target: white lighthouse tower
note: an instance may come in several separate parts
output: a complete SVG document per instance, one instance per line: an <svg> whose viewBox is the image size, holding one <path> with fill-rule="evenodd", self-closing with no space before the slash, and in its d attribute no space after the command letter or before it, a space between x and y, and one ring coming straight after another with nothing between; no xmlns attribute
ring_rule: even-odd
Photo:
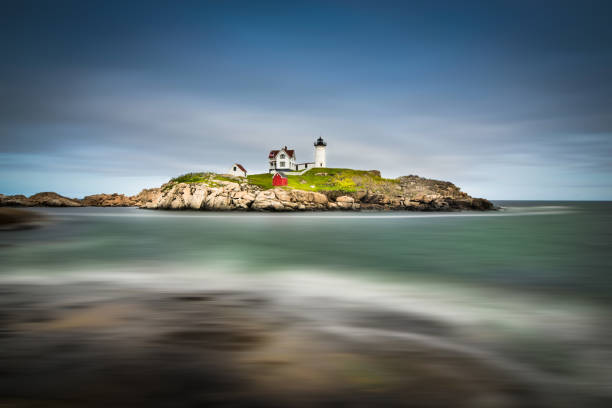
<svg viewBox="0 0 612 408"><path fill-rule="evenodd" d="M326 143L322 138L320 136L314 144L315 148L315 167L326 167Z"/></svg>

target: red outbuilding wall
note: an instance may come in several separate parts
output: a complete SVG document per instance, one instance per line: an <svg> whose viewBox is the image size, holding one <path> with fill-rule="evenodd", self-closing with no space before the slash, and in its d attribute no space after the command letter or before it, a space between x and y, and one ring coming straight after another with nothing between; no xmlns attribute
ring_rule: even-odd
<svg viewBox="0 0 612 408"><path fill-rule="evenodd" d="M276 173L273 177L273 185L276 186L284 186L288 185L288 179L283 177L278 173Z"/></svg>

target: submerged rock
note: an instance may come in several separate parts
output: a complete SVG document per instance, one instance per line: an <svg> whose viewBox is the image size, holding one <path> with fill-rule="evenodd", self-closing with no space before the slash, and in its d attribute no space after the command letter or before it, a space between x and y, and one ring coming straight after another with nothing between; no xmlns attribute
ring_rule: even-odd
<svg viewBox="0 0 612 408"><path fill-rule="evenodd" d="M28 229L36 227L45 219L41 214L28 210L9 208L0 208L0 231L5 230L13 230Z"/></svg>

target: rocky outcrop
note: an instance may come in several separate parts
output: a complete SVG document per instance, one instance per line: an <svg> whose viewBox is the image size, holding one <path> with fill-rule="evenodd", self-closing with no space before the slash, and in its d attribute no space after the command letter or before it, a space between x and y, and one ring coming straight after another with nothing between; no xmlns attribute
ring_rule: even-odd
<svg viewBox="0 0 612 408"><path fill-rule="evenodd" d="M370 179L357 184L357 191L331 191L317 192L281 187L266 189L250 184L243 178L232 179L225 176L220 177L208 172L205 181L188 183L172 181L154 189L146 189L134 196L126 196L122 194L99 194L87 196L80 200L63 197L55 193L40 193L30 197L20 196L0 196L0 206L136 206L149 209L232 211L238 210L261 211L388 210L429 211L483 210L494 210L494 205L485 199L471 197L449 182L421 178L417 176L407 176L392 180L388 179L374 181Z"/></svg>
<svg viewBox="0 0 612 408"><path fill-rule="evenodd" d="M324 210L328 209L329 203L327 197L323 194L316 192L312 192L300 190L287 190L280 188L262 191L258 192L252 204L251 209L256 210L298 211L313 210Z"/></svg>
<svg viewBox="0 0 612 408"><path fill-rule="evenodd" d="M99 194L86 196L80 201L81 205L86 206L93 206L116 207L120 207L139 206L139 201L134 197L126 196L123 194L119 194L115 193L113 194Z"/></svg>
<svg viewBox="0 0 612 408"><path fill-rule="evenodd" d="M21 207L32 207L36 206L53 207L79 207L81 204L78 199L72 199L65 197L53 192L41 192L28 197L21 195L6 196L0 194L0 206Z"/></svg>
<svg viewBox="0 0 612 408"><path fill-rule="evenodd" d="M143 208L160 209L187 209L220 211L237 210L280 211L309 210L323 210L328 209L328 199L324 194L299 190L292 190L279 188L264 190L247 184L243 182L216 181L213 186L203 183L190 184L180 183L164 187L157 192L157 196L141 205Z"/></svg>
<svg viewBox="0 0 612 408"><path fill-rule="evenodd" d="M269 211L377 210L447 211L460 210L489 210L494 208L492 203L484 199L475 199L464 193L451 183L433 180L421 179L414 175L399 179L392 187L382 191L376 189L353 192L334 191L316 192L279 187L266 190L250 185L244 181L237 180L233 182L216 180L206 183L182 183L168 184L157 190L148 192L151 198L141 204L142 208L157 209L186 209L219 211L238 210ZM427 182L418 183L419 179Z"/></svg>
<svg viewBox="0 0 612 408"><path fill-rule="evenodd" d="M0 194L0 206L13 207L18 207L29 206L29 202L27 197L23 195L6 195Z"/></svg>
<svg viewBox="0 0 612 408"><path fill-rule="evenodd" d="M99 194L86 196L82 199L65 197L53 192L44 192L35 194L29 197L22 195L11 195L9 196L0 194L0 207L73 207L88 206L111 207L119 207L140 206L158 195L159 189L142 190L138 195L132 196L127 196L123 194Z"/></svg>

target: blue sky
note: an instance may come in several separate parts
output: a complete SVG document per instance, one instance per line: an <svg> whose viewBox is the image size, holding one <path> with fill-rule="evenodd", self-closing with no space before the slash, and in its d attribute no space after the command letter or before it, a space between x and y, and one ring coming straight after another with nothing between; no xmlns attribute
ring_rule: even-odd
<svg viewBox="0 0 612 408"><path fill-rule="evenodd" d="M71 197L108 191L132 194L188 171L224 171L236 160L253 173L265 171L268 150L286 145L297 150L298 161L312 161L314 139L321 135L328 141L329 166L380 170L388 177L412 174L452 181L473 195L496 199L612 199L612 28L608 21L612 8L607 1L497 1L461 2L359 1L251 2L247 1L149 2L8 0L3 3L0 24L0 194L54 191Z"/></svg>

